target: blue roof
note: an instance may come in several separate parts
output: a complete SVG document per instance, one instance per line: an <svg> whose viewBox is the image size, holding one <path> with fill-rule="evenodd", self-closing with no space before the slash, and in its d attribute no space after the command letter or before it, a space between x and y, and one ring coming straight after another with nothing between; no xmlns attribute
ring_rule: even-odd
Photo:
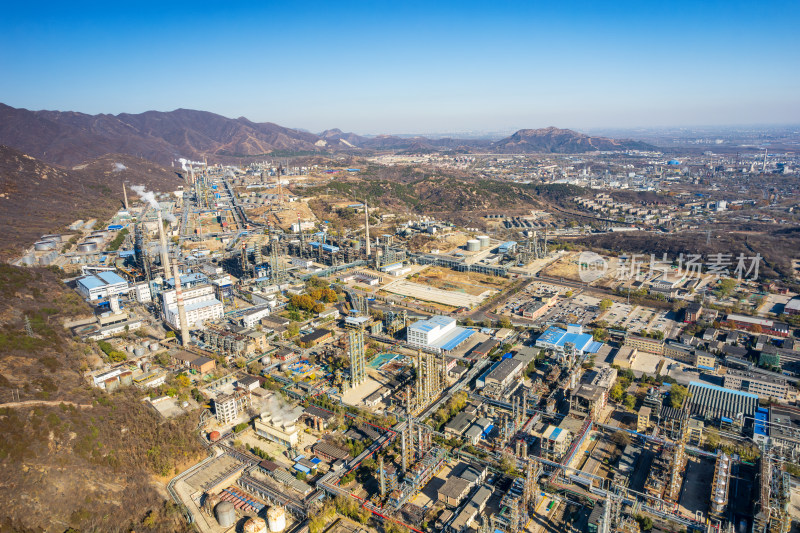
<svg viewBox="0 0 800 533"><path fill-rule="evenodd" d="M726 417L720 417L720 420L723 422L731 423L734 421L730 418Z"/></svg>
<svg viewBox="0 0 800 533"><path fill-rule="evenodd" d="M451 339L440 348L445 351L449 351L454 349L471 336L472 336L475 330L467 329L463 329L458 335Z"/></svg>
<svg viewBox="0 0 800 533"><path fill-rule="evenodd" d="M509 353L505 353L502 357L502 359L508 359L513 357L513 356L512 352L507 352Z"/></svg>
<svg viewBox="0 0 800 533"><path fill-rule="evenodd" d="M558 427L556 427L549 437L551 441L552 440L556 440L562 431L562 429Z"/></svg>
<svg viewBox="0 0 800 533"><path fill-rule="evenodd" d="M489 424L484 430L482 433L482 438L484 438L489 435L489 434L492 430L494 427L494 425L493 424Z"/></svg>
<svg viewBox="0 0 800 533"><path fill-rule="evenodd" d="M698 367L699 368L707 370L712 370L710 371L716 370L712 367L711 367L703 365L697 365Z"/></svg>
<svg viewBox="0 0 800 533"><path fill-rule="evenodd" d="M97 274L100 278L104 280L108 284L125 283L125 280L115 273L106 271L105 272L101 272Z"/></svg>
<svg viewBox="0 0 800 533"><path fill-rule="evenodd" d="M763 408L757 408L754 414L754 434L757 435L767 436L767 429L768 411Z"/></svg>
<svg viewBox="0 0 800 533"><path fill-rule="evenodd" d="M124 250L118 252L118 256L121 257L130 257L135 255L135 251L131 250Z"/></svg>
<svg viewBox="0 0 800 533"><path fill-rule="evenodd" d="M301 464L297 463L292 466L296 470L307 474L311 472L311 469Z"/></svg>
<svg viewBox="0 0 800 533"><path fill-rule="evenodd" d="M601 342L596 341L592 341L588 346L583 349L587 353L593 354L598 352L603 345L603 343Z"/></svg>
<svg viewBox="0 0 800 533"><path fill-rule="evenodd" d="M560 328L553 326L544 331L537 340L551 344L556 344L566 333L566 331Z"/></svg>

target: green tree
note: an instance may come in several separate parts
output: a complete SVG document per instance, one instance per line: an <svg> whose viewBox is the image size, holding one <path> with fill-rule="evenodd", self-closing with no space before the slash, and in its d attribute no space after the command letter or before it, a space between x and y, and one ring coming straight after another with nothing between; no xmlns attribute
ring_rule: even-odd
<svg viewBox="0 0 800 533"><path fill-rule="evenodd" d="M176 377L176 383L180 386L184 388L188 387L191 385L191 381L189 377L185 374L181 374Z"/></svg>
<svg viewBox="0 0 800 533"><path fill-rule="evenodd" d="M610 391L610 395L614 401L618 402L621 401L625 393L624 389L618 380L613 386Z"/></svg>
<svg viewBox="0 0 800 533"><path fill-rule="evenodd" d="M599 304L599 308L603 311L604 311L608 309L613 305L613 301L609 298L605 298L601 300Z"/></svg>
<svg viewBox="0 0 800 533"><path fill-rule="evenodd" d="M634 395L630 394L626 394L624 398L624 403L625 407L631 410L635 409L636 402L636 398Z"/></svg>
<svg viewBox="0 0 800 533"><path fill-rule="evenodd" d="M671 386L669 395L669 399L671 407L678 409L682 406L684 400L688 395L688 389L683 386L675 384Z"/></svg>

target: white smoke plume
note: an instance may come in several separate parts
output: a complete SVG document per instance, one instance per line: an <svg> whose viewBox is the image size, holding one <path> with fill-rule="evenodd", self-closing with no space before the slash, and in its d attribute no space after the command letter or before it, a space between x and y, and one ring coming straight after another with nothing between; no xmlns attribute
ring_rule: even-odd
<svg viewBox="0 0 800 533"><path fill-rule="evenodd" d="M117 162L115 162L114 165L113 172L119 172L127 169L127 168L124 164Z"/></svg>
<svg viewBox="0 0 800 533"><path fill-rule="evenodd" d="M156 198L156 193L152 191L147 191L145 187L140 185L130 187L141 199L149 204L154 210L162 210ZM162 216L171 223L176 221L176 218L170 213L166 211L162 211Z"/></svg>

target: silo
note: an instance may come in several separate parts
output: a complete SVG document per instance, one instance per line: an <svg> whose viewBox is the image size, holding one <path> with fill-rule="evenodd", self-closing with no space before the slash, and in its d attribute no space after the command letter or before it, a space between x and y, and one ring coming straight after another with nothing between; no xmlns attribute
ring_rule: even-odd
<svg viewBox="0 0 800 533"><path fill-rule="evenodd" d="M160 348L160 344L157 342L152 342L154 343L150 343L149 346L150 351L154 352L158 350Z"/></svg>
<svg viewBox="0 0 800 533"><path fill-rule="evenodd" d="M359 240L353 240L352 242L352 246L354 250L360 250L361 248L361 241Z"/></svg>
<svg viewBox="0 0 800 533"><path fill-rule="evenodd" d="M481 244L480 246L480 241L476 239L471 239L467 241L467 251L476 252L480 250Z"/></svg>
<svg viewBox="0 0 800 533"><path fill-rule="evenodd" d="M62 236L59 234L48 234L42 236L40 240L47 241L62 242Z"/></svg>
<svg viewBox="0 0 800 533"><path fill-rule="evenodd" d="M132 353L134 350L134 345L127 345L126 347L126 351L129 351L127 352Z"/></svg>
<svg viewBox="0 0 800 533"><path fill-rule="evenodd" d="M136 357L140 357L145 355L146 351L145 347L141 346L136 346L134 349L134 354Z"/></svg>
<svg viewBox="0 0 800 533"><path fill-rule="evenodd" d="M234 506L231 502L223 501L215 506L215 516L221 527L230 527L234 525L236 519L236 515Z"/></svg>
<svg viewBox="0 0 800 533"><path fill-rule="evenodd" d="M243 526L243 533L267 533L267 525L263 518L257 517L252 517L245 522Z"/></svg>
<svg viewBox="0 0 800 533"><path fill-rule="evenodd" d="M96 251L98 247L97 243L91 242L85 242L78 245L77 251L81 253L90 253Z"/></svg>
<svg viewBox="0 0 800 533"><path fill-rule="evenodd" d="M270 533L279 533L285 529L286 525L285 509L275 506L277 507L271 507L267 512L267 519L269 526Z"/></svg>
<svg viewBox="0 0 800 533"><path fill-rule="evenodd" d="M490 237L485 235L481 235L483 236L478 236L477 239L480 243L480 248L483 249L489 248L490 244Z"/></svg>

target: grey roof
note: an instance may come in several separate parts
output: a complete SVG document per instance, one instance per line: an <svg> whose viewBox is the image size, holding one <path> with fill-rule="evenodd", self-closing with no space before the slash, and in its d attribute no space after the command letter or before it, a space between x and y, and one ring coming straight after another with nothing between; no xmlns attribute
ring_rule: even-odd
<svg viewBox="0 0 800 533"><path fill-rule="evenodd" d="M470 482L465 479L458 477L449 477L446 481L438 490L438 491L443 497L459 499L465 495L471 486Z"/></svg>
<svg viewBox="0 0 800 533"><path fill-rule="evenodd" d="M707 418L717 418L724 417L736 419L739 414L743 416L752 416L758 406L758 399L756 395L715 386L692 382L689 386L689 396L688 403L690 415L698 415Z"/></svg>
<svg viewBox="0 0 800 533"><path fill-rule="evenodd" d="M522 365L522 361L511 358L501 361L499 365L487 375L486 380L487 381L491 379L500 382L504 381L507 377L517 371Z"/></svg>
<svg viewBox="0 0 800 533"><path fill-rule="evenodd" d="M475 416L471 414L461 411L451 421L446 424L445 428L446 430L460 435L464 433L471 423L475 420Z"/></svg>

